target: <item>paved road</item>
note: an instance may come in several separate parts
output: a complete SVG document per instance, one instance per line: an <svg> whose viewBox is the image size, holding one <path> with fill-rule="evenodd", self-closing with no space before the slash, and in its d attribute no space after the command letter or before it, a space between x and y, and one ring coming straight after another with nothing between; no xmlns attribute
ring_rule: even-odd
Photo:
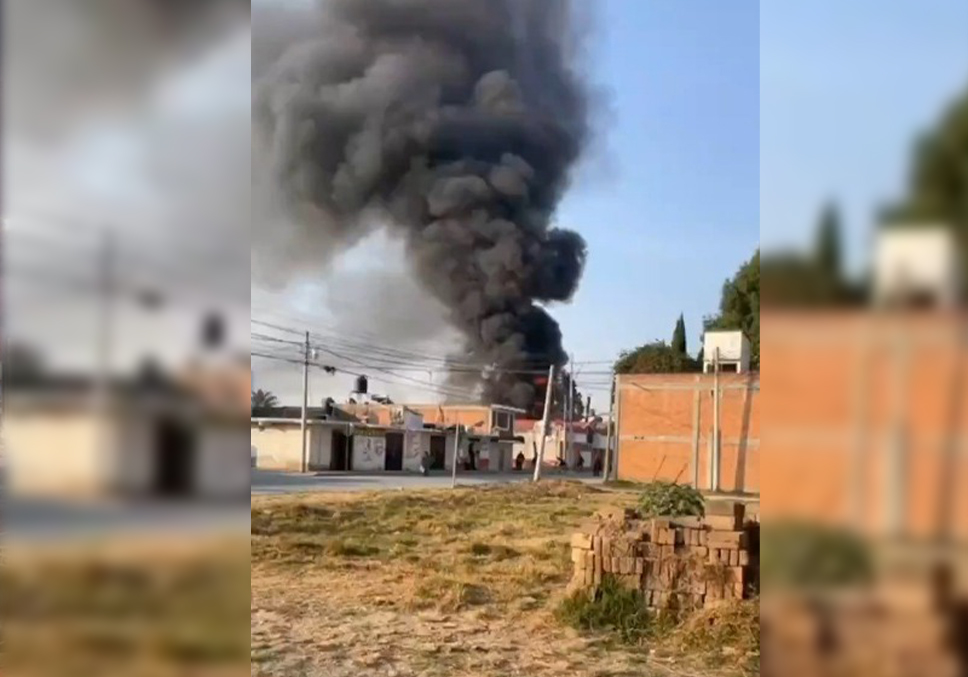
<svg viewBox="0 0 968 677"><path fill-rule="evenodd" d="M452 481L451 476L442 470L425 477L416 473L322 473L310 475L253 470L251 491L252 495L263 495L314 492L336 492L377 490L450 488ZM521 482L530 481L530 472L514 473L465 473L458 473L458 485L467 486ZM544 476L579 480L591 483L601 483L601 480L586 475L552 472Z"/></svg>
<svg viewBox="0 0 968 677"><path fill-rule="evenodd" d="M246 535L250 527L250 505L243 500L229 505L197 502L158 503L86 503L48 500L2 495L0 499L0 524L3 539L8 543L27 542L77 541L124 536L128 534L204 536L218 534ZM441 471L425 477L415 473L326 473L308 475L252 470L251 495L290 494L308 492L341 492L350 491L447 488L451 486L451 476ZM481 473L459 473L458 485L466 486L529 481L530 473ZM560 477L600 483L600 479L551 471L547 477Z"/></svg>
<svg viewBox="0 0 968 677"><path fill-rule="evenodd" d="M249 533L250 511L248 503L238 500L234 504L188 503L87 503L33 499L5 496L0 507L0 519L3 540L7 542L38 542L79 541L129 535L182 535L186 536L231 535L244 535Z"/></svg>

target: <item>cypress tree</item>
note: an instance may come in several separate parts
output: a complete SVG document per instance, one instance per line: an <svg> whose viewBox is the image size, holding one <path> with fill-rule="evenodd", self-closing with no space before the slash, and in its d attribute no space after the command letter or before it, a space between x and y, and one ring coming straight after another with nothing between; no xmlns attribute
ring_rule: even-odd
<svg viewBox="0 0 968 677"><path fill-rule="evenodd" d="M683 355L687 355L687 346L686 331L683 314L680 314L675 326L674 332L672 337L671 346L674 351Z"/></svg>

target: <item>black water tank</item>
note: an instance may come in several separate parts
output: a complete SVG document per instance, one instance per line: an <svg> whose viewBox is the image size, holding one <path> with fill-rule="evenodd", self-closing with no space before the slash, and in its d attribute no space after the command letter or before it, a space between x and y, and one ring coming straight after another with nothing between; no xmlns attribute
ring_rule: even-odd
<svg viewBox="0 0 968 677"><path fill-rule="evenodd" d="M225 325L223 317L216 313L210 313L203 319L202 334L202 342L204 347L212 349L221 347L225 341Z"/></svg>
<svg viewBox="0 0 968 677"><path fill-rule="evenodd" d="M368 379L363 375L357 376L356 383L355 392L359 394L366 394L368 391Z"/></svg>

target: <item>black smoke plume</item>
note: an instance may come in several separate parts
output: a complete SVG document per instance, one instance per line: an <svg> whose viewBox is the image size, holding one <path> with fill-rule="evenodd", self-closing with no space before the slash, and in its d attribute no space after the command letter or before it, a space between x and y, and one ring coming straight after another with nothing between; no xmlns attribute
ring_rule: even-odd
<svg viewBox="0 0 968 677"><path fill-rule="evenodd" d="M484 400L529 407L535 399L534 375L567 361L558 324L540 304L571 299L579 282L586 257L585 241L577 233L552 227L552 217L589 138L589 99L578 64L580 35L571 3L566 0L329 0L319 6L315 35L289 47L261 73L254 85L253 121L264 142L273 179L288 213L307 236L341 248L384 226L401 235L420 283L446 306L450 320L466 337L466 352L454 360L491 368L451 379L460 386L481 385ZM259 25L254 24L254 44L259 42Z"/></svg>

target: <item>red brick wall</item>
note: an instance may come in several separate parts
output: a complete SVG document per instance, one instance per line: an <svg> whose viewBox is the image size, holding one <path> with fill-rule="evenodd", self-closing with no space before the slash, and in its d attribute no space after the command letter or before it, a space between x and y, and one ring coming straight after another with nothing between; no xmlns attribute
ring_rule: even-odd
<svg viewBox="0 0 968 677"><path fill-rule="evenodd" d="M866 312L764 314L761 318L761 372L756 379L759 388L747 387L748 375L723 375L721 490L760 493L760 510L765 519L790 516L853 526L870 534L925 538L940 535L948 523L955 538L968 539L968 316L933 314L874 315ZM618 476L622 479L692 481L693 406L697 393L700 400L699 488L708 489L708 443L712 430L712 375L637 375L620 377L618 395ZM942 502L946 485L953 500Z"/></svg>
<svg viewBox="0 0 968 677"><path fill-rule="evenodd" d="M865 312L810 314L766 314L761 319L762 383L767 396L763 402L768 450L761 461L763 515L771 516L804 516L857 527L871 533L922 538L936 535L947 517L952 519L955 535L968 540L968 359L965 316L933 314L903 314L875 315ZM946 509L940 501L945 481L949 482L955 499Z"/></svg>
<svg viewBox="0 0 968 677"><path fill-rule="evenodd" d="M666 480L691 484L697 470L700 489L709 489L709 449L713 436L714 405L713 398L714 376L691 374L620 375L618 383L618 478L637 481ZM750 374L720 374L721 401L721 434L720 491L759 492L759 398L757 377ZM695 430L699 432L698 463L693 462ZM698 429L694 418L697 400L699 409Z"/></svg>

